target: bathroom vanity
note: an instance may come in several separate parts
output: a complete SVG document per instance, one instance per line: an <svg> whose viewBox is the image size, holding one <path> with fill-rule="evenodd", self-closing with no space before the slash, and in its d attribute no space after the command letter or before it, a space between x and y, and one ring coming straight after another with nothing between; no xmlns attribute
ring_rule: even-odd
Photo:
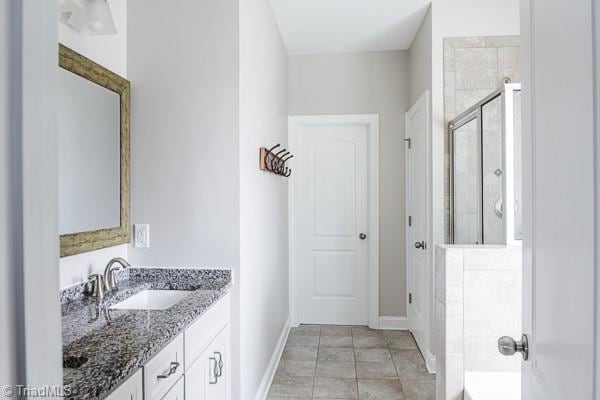
<svg viewBox="0 0 600 400"><path fill-rule="evenodd" d="M230 301L231 271L169 268L133 268L123 257L110 260L103 274L82 262L80 280L91 272L87 282L74 285L61 292L63 338L63 381L67 397L77 399L146 400L172 400L195 399L226 400L230 398ZM130 243L132 228L130 221L130 82L113 72L65 46L59 45L59 110L58 115L59 137L59 210L60 254L65 257ZM135 246L148 247L148 231L136 235Z"/></svg>
<svg viewBox="0 0 600 400"><path fill-rule="evenodd" d="M222 400L230 399L230 300L231 272L226 270L177 269L171 268L128 268L118 272L116 276L118 289L101 299L87 296L85 284L70 287L61 293L62 307L64 384L71 390L70 397L80 399L143 400L199 399Z"/></svg>

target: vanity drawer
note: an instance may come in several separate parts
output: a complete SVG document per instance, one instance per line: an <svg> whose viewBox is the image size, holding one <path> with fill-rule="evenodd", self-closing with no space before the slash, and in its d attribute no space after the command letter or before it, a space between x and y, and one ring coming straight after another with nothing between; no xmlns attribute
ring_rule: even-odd
<svg viewBox="0 0 600 400"><path fill-rule="evenodd" d="M142 390L143 382L142 373L142 369L139 369L136 373L123 383L106 398L106 400L143 400Z"/></svg>
<svg viewBox="0 0 600 400"><path fill-rule="evenodd" d="M185 338L185 362L186 368L189 368L202 354L207 347L229 322L230 316L230 295L227 295L217 302L208 310L184 332Z"/></svg>
<svg viewBox="0 0 600 400"><path fill-rule="evenodd" d="M144 365L144 396L145 400L156 400L161 399L178 380L183 375L184 369L184 348L183 335L181 334L176 338Z"/></svg>

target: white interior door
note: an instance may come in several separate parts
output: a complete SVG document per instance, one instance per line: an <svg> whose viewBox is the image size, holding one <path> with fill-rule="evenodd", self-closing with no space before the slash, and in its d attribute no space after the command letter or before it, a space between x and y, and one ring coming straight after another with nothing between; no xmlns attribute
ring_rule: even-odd
<svg viewBox="0 0 600 400"><path fill-rule="evenodd" d="M293 200L294 226L292 234L295 271L294 290L297 295L297 323L367 325L369 320L369 259L368 244L370 240L368 198L369 191L368 172L368 144L370 124L356 123L356 116L334 116L330 117L290 117L291 134L295 135L294 140L295 167L293 171Z"/></svg>
<svg viewBox="0 0 600 400"><path fill-rule="evenodd" d="M421 349L426 350L428 309L431 300L428 289L428 257L431 250L426 242L428 234L427 206L428 202L427 189L428 182L427 178L428 162L427 140L429 119L429 95L427 91L411 108L406 114L406 187L406 226L407 278L409 295L408 304L408 314L409 328Z"/></svg>
<svg viewBox="0 0 600 400"><path fill-rule="evenodd" d="M524 79L523 83L524 105L524 256L524 327L529 343L529 361L523 362L523 400L599 399L594 384L597 371L597 338L595 307L597 286L595 272L595 259L598 253L598 220L597 173L598 139L594 134L594 113L599 108L594 95L594 84L600 76L597 63L594 70L594 29L593 1L526 0L523 9Z"/></svg>

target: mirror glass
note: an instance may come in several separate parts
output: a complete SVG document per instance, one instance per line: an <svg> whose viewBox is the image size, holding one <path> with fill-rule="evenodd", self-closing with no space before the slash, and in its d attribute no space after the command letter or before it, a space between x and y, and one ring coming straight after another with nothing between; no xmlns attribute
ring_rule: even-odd
<svg viewBox="0 0 600 400"><path fill-rule="evenodd" d="M58 133L59 155L58 160L59 180L59 230L62 235L119 227L120 223L120 98L119 94L60 67L58 67Z"/></svg>

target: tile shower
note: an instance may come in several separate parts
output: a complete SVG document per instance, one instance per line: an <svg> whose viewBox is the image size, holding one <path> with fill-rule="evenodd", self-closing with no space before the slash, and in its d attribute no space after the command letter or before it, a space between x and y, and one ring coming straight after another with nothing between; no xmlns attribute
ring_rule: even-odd
<svg viewBox="0 0 600 400"><path fill-rule="evenodd" d="M436 247L435 266L435 332L437 355L436 392L439 400L520 399L520 363L518 357L501 357L497 347L498 337L505 335L519 337L521 332L521 280L522 268L520 199L521 191L521 140L519 36L450 38L444 40L444 116L446 125L445 146L445 186L446 242L451 244Z"/></svg>
<svg viewBox="0 0 600 400"><path fill-rule="evenodd" d="M506 80L515 83L520 83L519 36L504 36L500 37L482 37L448 38L444 40L444 116L447 129L445 137L445 187L446 243L479 244L483 243L494 244L503 243L502 219L497 216L502 203L496 200L502 198L504 174L502 155L503 105L501 99L494 99L481 108L480 118L463 125L453 140L447 124L493 92L503 88ZM452 189L457 184L462 185L454 191L454 197ZM520 122L520 114L515 116L515 121ZM453 166L456 178L453 183ZM515 123L515 131L521 124ZM457 229L452 232L452 225Z"/></svg>

